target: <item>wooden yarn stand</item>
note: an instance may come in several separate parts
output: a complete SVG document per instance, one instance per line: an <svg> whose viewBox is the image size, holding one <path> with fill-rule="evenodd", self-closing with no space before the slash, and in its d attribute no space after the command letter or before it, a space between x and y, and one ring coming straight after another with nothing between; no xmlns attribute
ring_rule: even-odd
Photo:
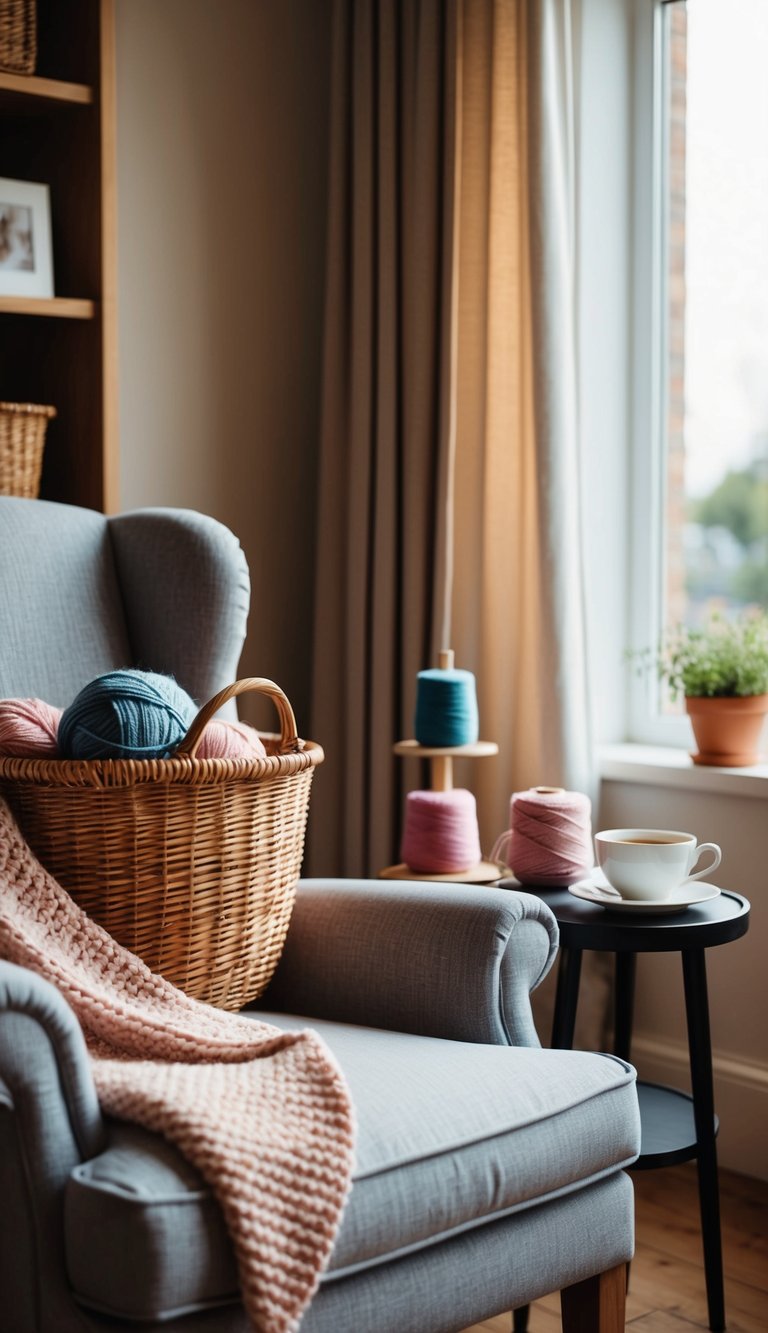
<svg viewBox="0 0 768 1333"><path fill-rule="evenodd" d="M415 739L397 741L393 747L394 754L402 757L425 758L430 761L431 791L453 791L453 759L458 758L481 758L498 754L498 746L495 742L483 741L456 747L427 747L419 745ZM490 884L510 873L509 868L498 863L483 860L466 871L460 872L421 874L415 873L404 863L389 867L379 871L379 878L385 879L478 884ZM438 654L438 667L449 671L454 665L454 651L446 648Z"/></svg>

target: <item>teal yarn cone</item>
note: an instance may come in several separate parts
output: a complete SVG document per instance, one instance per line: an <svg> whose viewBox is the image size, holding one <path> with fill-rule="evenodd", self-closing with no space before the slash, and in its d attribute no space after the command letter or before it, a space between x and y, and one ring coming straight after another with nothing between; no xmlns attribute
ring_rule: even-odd
<svg viewBox="0 0 768 1333"><path fill-rule="evenodd" d="M418 672L415 720L415 737L419 745L432 748L455 747L476 743L479 735L479 721L475 679L472 672L456 668L434 668Z"/></svg>
<svg viewBox="0 0 768 1333"><path fill-rule="evenodd" d="M135 669L111 671L91 681L65 710L60 721L58 737L59 751L63 757L75 759L129 759L164 758L171 754L185 736L198 711L194 702L172 677Z"/></svg>

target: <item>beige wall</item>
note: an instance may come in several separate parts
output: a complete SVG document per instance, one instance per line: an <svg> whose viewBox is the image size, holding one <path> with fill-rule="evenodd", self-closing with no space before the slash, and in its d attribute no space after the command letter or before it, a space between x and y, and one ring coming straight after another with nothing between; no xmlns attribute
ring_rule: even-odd
<svg viewBox="0 0 768 1333"><path fill-rule="evenodd" d="M331 5L317 0L117 0L118 181L121 482L120 507L175 505L200 509L223 521L239 535L251 568L254 597L243 673L271 675L288 691L301 727L308 706L314 526L314 488L319 400Z"/></svg>

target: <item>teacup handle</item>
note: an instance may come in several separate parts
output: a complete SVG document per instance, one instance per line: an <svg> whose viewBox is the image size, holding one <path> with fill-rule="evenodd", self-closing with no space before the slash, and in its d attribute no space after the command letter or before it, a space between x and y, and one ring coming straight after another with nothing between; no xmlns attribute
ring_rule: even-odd
<svg viewBox="0 0 768 1333"><path fill-rule="evenodd" d="M694 861L691 863L694 865L698 862L703 852L710 851L714 854L714 859L707 867L695 873L690 873L687 877L688 880L695 880L699 879L715 870L720 864L722 855L720 847L716 844L712 843L703 843L696 848Z"/></svg>

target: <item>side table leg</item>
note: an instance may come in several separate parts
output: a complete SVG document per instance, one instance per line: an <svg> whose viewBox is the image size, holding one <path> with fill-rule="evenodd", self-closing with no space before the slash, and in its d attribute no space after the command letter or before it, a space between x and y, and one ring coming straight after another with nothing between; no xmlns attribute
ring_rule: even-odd
<svg viewBox="0 0 768 1333"><path fill-rule="evenodd" d="M725 1314L717 1157L716 1151L714 1099L705 957L704 949L682 951L683 971L695 1126L697 1139L697 1161L702 1234L710 1329L717 1333L725 1329Z"/></svg>
<svg viewBox="0 0 768 1333"><path fill-rule="evenodd" d="M614 1054L630 1063L631 1040L633 1021L636 962L636 954L632 952L617 952L615 958L614 1048Z"/></svg>
<svg viewBox="0 0 768 1333"><path fill-rule="evenodd" d="M581 968L582 951L577 949L561 949L560 955L551 1044L553 1049L572 1049L573 1045Z"/></svg>

